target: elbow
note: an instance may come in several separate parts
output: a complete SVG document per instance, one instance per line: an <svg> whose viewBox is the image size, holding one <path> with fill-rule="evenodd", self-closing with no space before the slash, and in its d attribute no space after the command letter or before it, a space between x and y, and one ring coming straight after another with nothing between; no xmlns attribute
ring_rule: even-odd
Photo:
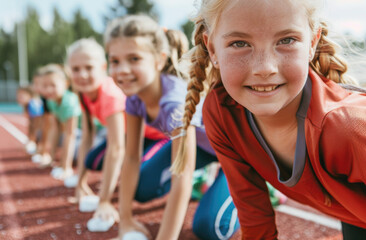
<svg viewBox="0 0 366 240"><path fill-rule="evenodd" d="M113 156L118 158L119 159L124 155L125 151L125 150L124 146L120 145L116 145L108 147L108 143L107 144L107 148L108 148L107 151L113 155Z"/></svg>

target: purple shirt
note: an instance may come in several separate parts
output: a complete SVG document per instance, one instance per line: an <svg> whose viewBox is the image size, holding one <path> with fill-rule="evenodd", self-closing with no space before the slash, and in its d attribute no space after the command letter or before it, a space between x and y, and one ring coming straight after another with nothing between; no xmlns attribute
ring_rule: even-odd
<svg viewBox="0 0 366 240"><path fill-rule="evenodd" d="M179 78L172 75L165 75L161 74L162 96L159 103L160 109L157 118L153 121L149 121L148 118L145 104L135 95L127 97L126 106L126 112L131 115L142 117L148 125L157 129L166 135L171 137L171 133L174 129L182 127L182 121L185 99L187 91L187 83ZM196 106L196 111L190 124L196 126L196 137L197 145L206 151L214 155L216 155L210 144L205 132L205 130L202 119L202 107L204 99L201 99L200 103Z"/></svg>

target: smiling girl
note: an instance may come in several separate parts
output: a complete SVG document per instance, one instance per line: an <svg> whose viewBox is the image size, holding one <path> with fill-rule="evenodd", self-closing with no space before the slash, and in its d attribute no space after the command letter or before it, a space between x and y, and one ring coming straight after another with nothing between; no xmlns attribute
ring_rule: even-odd
<svg viewBox="0 0 366 240"><path fill-rule="evenodd" d="M69 85L68 79L63 67L57 64L49 64L39 69L39 73L42 77L43 96L47 99L47 106L51 114L55 116L57 120L61 123L62 135L63 135L60 166L52 168L51 174L55 179L64 180L73 176L72 160L73 161L75 151L78 123L78 118L81 113L79 102L77 95L68 89ZM57 133L52 133L51 135L57 138ZM58 128L54 126L51 131L57 131L53 128Z"/></svg>
<svg viewBox="0 0 366 240"><path fill-rule="evenodd" d="M323 3L318 0L274 0L270 1L230 0L203 0L196 20L195 45L191 52L191 77L189 93L187 99L184 130L188 127L197 102L190 99L198 98L206 79L212 87L206 98L203 111L207 134L228 179L231 193L239 216L243 239L278 239L274 212L269 201L266 181L291 198L341 220L344 239L363 239L366 235L366 213L365 209L366 195L366 120L366 95L358 92L350 92L336 83L350 83L346 75L347 66L336 53L336 45L329 40L327 25L320 21L319 8ZM175 171L179 172L184 168L184 164L175 166Z"/></svg>
<svg viewBox="0 0 366 240"><path fill-rule="evenodd" d="M195 168L200 168L217 160L206 136L204 127L202 123L202 115L199 110L193 120L194 126L190 126L187 130L189 137L186 146L186 155L187 167L181 175L170 175L171 161L175 159L180 140L179 136L187 84L177 69L178 59L188 48L188 42L184 34L179 31L169 30L165 32L158 24L149 17L132 15L120 19L116 19L110 23L105 34L105 41L110 65L109 69L111 75L117 84L127 96L126 109L127 132L126 137L126 151L122 168L119 199L120 203L120 227L119 238L125 240L137 233L143 239L150 235L147 229L143 225L133 218L132 203L134 199L140 202L145 202L169 193L162 221L156 239L178 239L184 220L192 189L192 176ZM226 239L231 237L239 227L236 212L229 193L226 179L221 171L213 184L203 197L196 212L192 230L202 239ZM141 164L141 153L143 146L141 129L144 124L154 127L170 137L171 141L167 144L148 161Z"/></svg>
<svg viewBox="0 0 366 240"><path fill-rule="evenodd" d="M74 89L80 93L79 97L82 107L82 139L78 157L78 171L79 179L76 190L76 196L78 201L80 200L80 210L85 211L91 211L96 210L92 218L87 224L89 231L106 231L112 226L114 222L119 220L118 214L111 202L112 195L116 186L125 150L125 119L124 115L125 105L125 97L121 90L115 85L112 78L107 76L107 64L103 47L93 39L80 39L68 47L67 52L67 66L70 72L72 82ZM88 170L95 170L102 171L101 187L99 191L99 202L95 210L90 204L96 199L93 192L87 184L87 176ZM101 141L95 143L96 127L93 120L97 120L107 129L107 134L101 135ZM146 132L146 136L149 138L151 147L156 143L162 144L159 139L166 138L160 133L155 131L153 132Z"/></svg>

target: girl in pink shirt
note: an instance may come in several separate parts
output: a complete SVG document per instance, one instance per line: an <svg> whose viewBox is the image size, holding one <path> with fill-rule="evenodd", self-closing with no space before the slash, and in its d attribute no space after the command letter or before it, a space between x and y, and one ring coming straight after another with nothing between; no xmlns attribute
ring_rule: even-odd
<svg viewBox="0 0 366 240"><path fill-rule="evenodd" d="M125 97L121 90L117 87L111 78L107 76L107 65L104 50L94 39L80 39L67 48L67 65L69 69L74 89L79 92L80 101L83 108L82 117L82 140L78 157L78 168L79 178L76 190L76 197L79 202L80 211L91 211L96 210L92 218L88 223L88 229L91 231L106 231L112 226L114 222L119 220L118 213L111 203L111 198L115 188L121 167L125 145L124 137L125 129L125 121L124 117L125 103ZM102 176L101 187L99 193L99 199L95 197L93 192L87 184L87 169L98 170L102 170ZM93 136L96 130L93 118L97 119L107 130L106 137L98 144L93 146ZM97 208L95 209L90 205L91 201L95 201Z"/></svg>

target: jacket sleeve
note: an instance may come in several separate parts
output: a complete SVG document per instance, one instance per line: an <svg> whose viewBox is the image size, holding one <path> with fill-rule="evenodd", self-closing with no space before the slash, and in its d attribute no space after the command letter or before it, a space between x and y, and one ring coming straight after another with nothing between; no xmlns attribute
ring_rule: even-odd
<svg viewBox="0 0 366 240"><path fill-rule="evenodd" d="M214 94L209 94L206 99L203 110L203 118L207 134L211 144L215 151L228 181L230 192L237 210L242 232L242 239L258 239L270 240L277 239L277 231L275 223L275 215L269 199L268 190L264 179L243 159L239 156L233 147L229 137L230 133L225 131L225 122L222 118L223 114L221 111L219 103ZM230 131L236 131L231 125ZM227 116L227 112L223 113Z"/></svg>
<svg viewBox="0 0 366 240"><path fill-rule="evenodd" d="M351 107L346 107L338 108L327 114L326 118L323 122L323 127L322 134L320 139L321 153L323 157L323 164L328 172L335 177L342 177L343 179L347 179L348 183L363 183L364 187L366 183L366 111L366 106L353 106Z"/></svg>

